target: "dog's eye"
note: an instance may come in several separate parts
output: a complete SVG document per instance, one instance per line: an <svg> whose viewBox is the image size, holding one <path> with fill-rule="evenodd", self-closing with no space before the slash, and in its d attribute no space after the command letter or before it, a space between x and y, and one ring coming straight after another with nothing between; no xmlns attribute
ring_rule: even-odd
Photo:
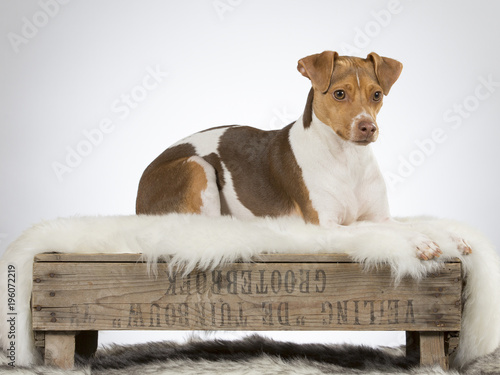
<svg viewBox="0 0 500 375"><path fill-rule="evenodd" d="M380 91L378 91L373 94L373 100L377 102L381 100L382 98L382 92Z"/></svg>
<svg viewBox="0 0 500 375"><path fill-rule="evenodd" d="M333 92L333 95L336 100L341 100L345 99L345 91L343 90L337 90Z"/></svg>

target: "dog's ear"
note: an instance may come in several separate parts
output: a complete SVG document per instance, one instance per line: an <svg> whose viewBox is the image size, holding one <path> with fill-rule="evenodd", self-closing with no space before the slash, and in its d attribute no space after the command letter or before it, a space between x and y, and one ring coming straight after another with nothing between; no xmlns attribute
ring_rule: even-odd
<svg viewBox="0 0 500 375"><path fill-rule="evenodd" d="M396 60L389 58L380 56L373 52L366 57L373 62L376 75L385 96L389 93L390 89L400 75L403 67L402 63Z"/></svg>
<svg viewBox="0 0 500 375"><path fill-rule="evenodd" d="M327 92L331 84L331 80L335 62L335 60L338 56L337 52L329 51L325 51L319 54L310 55L299 60L297 68L300 73L311 80L313 86L318 89L323 93Z"/></svg>

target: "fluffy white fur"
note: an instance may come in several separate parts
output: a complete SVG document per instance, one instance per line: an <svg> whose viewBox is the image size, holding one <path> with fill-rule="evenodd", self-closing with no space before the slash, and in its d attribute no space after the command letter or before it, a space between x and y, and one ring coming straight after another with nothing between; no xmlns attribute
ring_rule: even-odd
<svg viewBox="0 0 500 375"><path fill-rule="evenodd" d="M76 217L43 222L29 229L10 245L0 262L0 280L7 280L7 265L14 264L17 270L17 318L16 365L35 364L39 362L34 346L31 329L30 300L32 281L32 263L34 254L53 251L71 253L143 253L145 259L153 265L161 257L172 257L173 263L185 265L187 273L195 267L206 269L239 259L246 260L263 252L284 253L328 252L335 253L347 253L368 267L386 264L391 266L395 280L408 276L419 279L439 268L442 261L457 256L462 260L467 279L467 283L464 291L465 304L462 324L461 343L454 362L454 366L461 366L479 356L490 353L500 345L500 260L492 245L477 231L465 225L453 221L428 218L405 219L403 224L379 224L361 223L336 229L327 229L304 223L301 219L287 218L240 221L227 217L210 218L201 216L173 214L162 216ZM438 260L420 261L415 255L415 243L419 242L420 232L439 244L443 254ZM6 316L7 301L6 288L2 288L0 308L0 341L4 350L8 347ZM470 244L473 251L471 255L463 256L456 246L456 238L463 238Z"/></svg>

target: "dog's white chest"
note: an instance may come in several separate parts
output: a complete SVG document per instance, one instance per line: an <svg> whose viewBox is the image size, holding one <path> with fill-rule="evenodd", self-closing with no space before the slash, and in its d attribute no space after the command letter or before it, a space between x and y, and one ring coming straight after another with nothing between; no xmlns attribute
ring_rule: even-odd
<svg viewBox="0 0 500 375"><path fill-rule="evenodd" d="M313 208L317 211L320 225L329 227L340 224L348 225L360 219L369 219L388 215L387 201L385 195L385 186L376 163L369 148L365 146L357 146L341 140L330 128L316 120L309 128L304 129L300 118L290 132L290 143L298 164L301 168L303 177Z"/></svg>

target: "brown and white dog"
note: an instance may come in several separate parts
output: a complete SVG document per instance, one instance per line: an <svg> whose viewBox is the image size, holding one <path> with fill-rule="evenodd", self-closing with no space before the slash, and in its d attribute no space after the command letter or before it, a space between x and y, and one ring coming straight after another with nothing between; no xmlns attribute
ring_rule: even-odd
<svg viewBox="0 0 500 375"><path fill-rule="evenodd" d="M310 79L312 84L303 115L295 122L279 130L265 131L245 126L225 126L209 129L190 136L178 142L159 155L145 170L139 184L136 208L137 214L194 213L211 216L228 215L243 219L264 216L272 217L298 215L307 222L326 227L349 225L359 221L390 222L390 216L384 180L369 145L377 139L379 132L376 116L382 106L383 96L388 94L401 72L402 64L396 60L371 53L365 58L341 56L331 50L300 59L297 68L302 75ZM430 259L441 254L439 247L426 237L415 247L420 259Z"/></svg>

